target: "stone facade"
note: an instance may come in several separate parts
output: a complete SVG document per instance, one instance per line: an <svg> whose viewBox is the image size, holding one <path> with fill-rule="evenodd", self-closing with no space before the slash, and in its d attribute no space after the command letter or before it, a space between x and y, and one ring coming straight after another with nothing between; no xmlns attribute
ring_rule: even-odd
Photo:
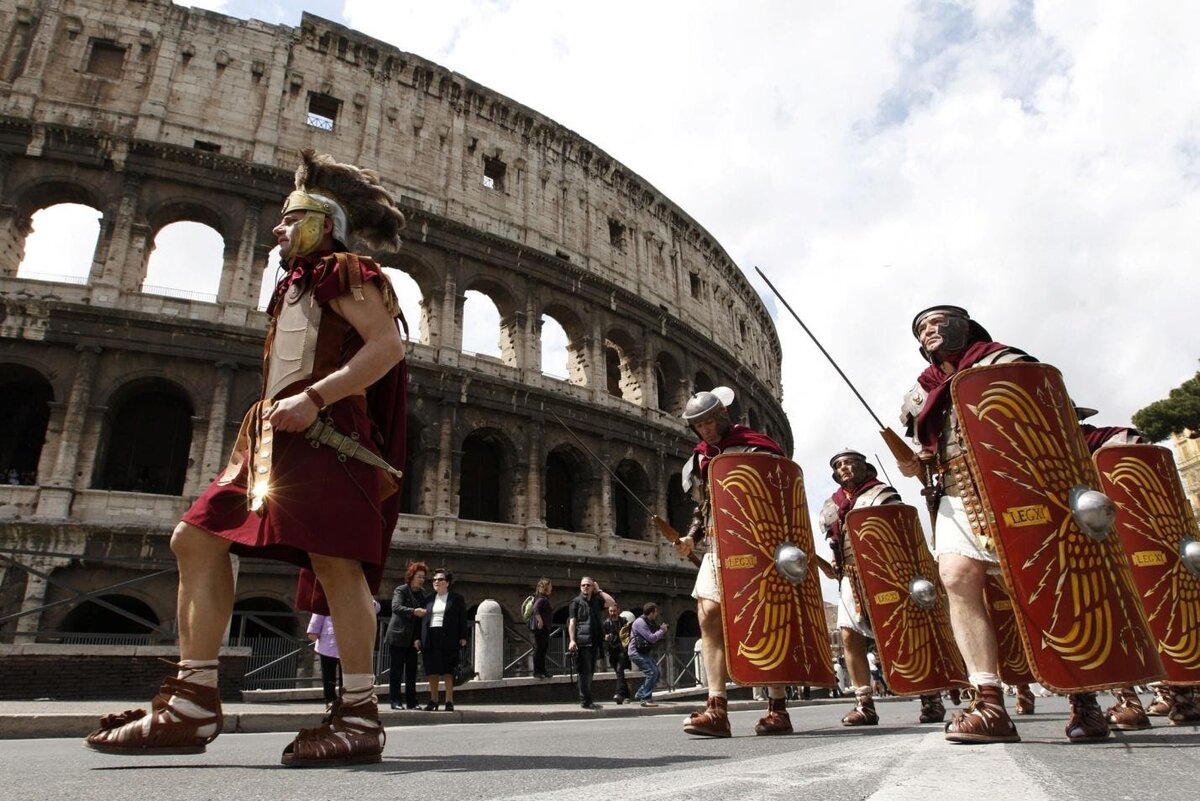
<svg viewBox="0 0 1200 801"><path fill-rule="evenodd" d="M308 13L297 28L236 19L159 0L1 0L0 23L0 388L45 394L45 433L27 486L0 486L3 548L47 578L0 564L0 614L63 602L1 626L10 633L57 631L72 620L73 592L133 581L121 591L169 628L174 618L173 576L148 573L171 568L168 536L179 515L222 465L246 408L258 397L265 316L256 308L278 211L300 148L307 146L377 170L408 216L405 247L381 261L411 276L421 292L421 338L410 344L411 404L405 511L395 533L386 591L411 558L450 566L470 603L494 597L512 620L537 577L547 575L568 590L587 571L630 606L654 599L688 633L692 569L674 555L647 517L556 421L558 416L660 516L682 526L688 510L676 477L694 441L677 416L690 391L727 383L738 391L737 415L791 446L791 431L781 408L780 345L767 311L736 265L707 231L648 183L590 142L555 122L454 72ZM177 220L203 223L221 234L225 253L215 302L190 301L141 292L156 233ZM17 276L34 212L60 203L81 203L101 212L100 234L86 284L59 283ZM291 569L271 563L241 560L238 603L291 610ZM485 293L500 311L500 359L463 353L463 303L469 290ZM568 334L569 377L563 381L541 373L542 316L554 318ZM128 442L155 425L154 442Z"/></svg>

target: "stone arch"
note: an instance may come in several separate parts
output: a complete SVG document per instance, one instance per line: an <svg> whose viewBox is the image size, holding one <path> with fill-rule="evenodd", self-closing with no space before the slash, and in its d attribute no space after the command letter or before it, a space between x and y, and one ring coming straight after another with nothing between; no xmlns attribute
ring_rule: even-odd
<svg viewBox="0 0 1200 801"><path fill-rule="evenodd" d="M146 211L146 220L151 241L164 228L175 223L184 222L198 223L214 229L226 244L236 240L240 233L230 209L206 197L173 199L152 205Z"/></svg>
<svg viewBox="0 0 1200 801"><path fill-rule="evenodd" d="M543 317L548 317L560 325L567 337L566 355L567 381L572 384L583 386L589 385L588 374L589 359L587 330L583 321L575 311L567 305L555 302L544 306L539 316L539 320Z"/></svg>
<svg viewBox="0 0 1200 801"><path fill-rule="evenodd" d="M690 494L684 491L681 480L681 472L674 472L667 479L666 491L668 520L677 531L685 533L691 525L692 516L696 507L695 501L691 498Z"/></svg>
<svg viewBox="0 0 1200 801"><path fill-rule="evenodd" d="M661 350L656 357L654 366L656 405L659 410L674 415L681 414L688 396L681 368L679 362L673 354L666 350Z"/></svg>
<svg viewBox="0 0 1200 801"><path fill-rule="evenodd" d="M560 444L551 449L547 454L543 481L545 518L547 527L576 532L587 531L589 490L593 480L589 461L580 450L570 444Z"/></svg>
<svg viewBox="0 0 1200 801"><path fill-rule="evenodd" d="M73 607L65 616L59 625L60 631L66 633L100 635L148 635L154 632L152 628L91 600L86 600ZM96 596L104 602L158 625L161 621L152 607L145 601L130 594L113 593Z"/></svg>
<svg viewBox="0 0 1200 801"><path fill-rule="evenodd" d="M489 330L497 330L496 351L475 350L478 354L495 356L508 366L517 366L520 349L520 326L517 321L517 305L513 291L502 280L486 275L479 275L465 281L463 285L463 308L459 324L460 338L463 350L475 349L488 342ZM494 308L497 319L493 325L490 313L474 312L467 305L473 301L478 304L480 298L469 298L467 293L478 293L486 298ZM472 341L479 343L473 348L467 348Z"/></svg>
<svg viewBox="0 0 1200 801"><path fill-rule="evenodd" d="M0 419L5 423L0 428L0 483L33 485L38 483L37 472L50 415L50 405L54 400L54 390L48 379L38 370L21 364L5 363L0 365Z"/></svg>
<svg viewBox="0 0 1200 801"><path fill-rule="evenodd" d="M231 646L255 638L276 638L280 637L295 638L299 636L301 618L291 604L279 598L267 595L251 595L235 600L234 606L229 628L229 639Z"/></svg>
<svg viewBox="0 0 1200 801"><path fill-rule="evenodd" d="M408 326L410 339L425 345L435 345L434 336L438 330L441 317L441 299L444 294L444 279L431 265L408 250L403 250L399 252L383 254L379 257L379 262L391 278L396 273L402 273L408 281L401 281L399 286L394 283ZM402 288L406 282L411 282L403 292ZM417 297L411 296L413 288Z"/></svg>
<svg viewBox="0 0 1200 801"><path fill-rule="evenodd" d="M638 366L641 360L641 348L630 334L620 328L613 328L606 333L605 342L606 388L610 394L640 405L644 397L643 383Z"/></svg>
<svg viewBox="0 0 1200 801"><path fill-rule="evenodd" d="M649 518L644 508L625 490L614 483L612 500L614 514L613 518L614 534L627 539L650 540L648 529ZM619 479L647 506L651 505L650 482L646 472L639 463L631 459L624 459L617 466L615 471Z"/></svg>
<svg viewBox="0 0 1200 801"><path fill-rule="evenodd" d="M514 447L506 435L496 428L479 428L467 435L462 442L459 475L459 519L506 523L512 520L513 508L513 479L516 462Z"/></svg>
<svg viewBox="0 0 1200 801"><path fill-rule="evenodd" d="M163 295L204 302L216 302L225 264L225 254L228 242L218 229L208 223L185 219L172 222L157 229L150 239L147 249L141 291L146 294Z"/></svg>
<svg viewBox="0 0 1200 801"><path fill-rule="evenodd" d="M401 484L400 513L417 514L422 513L421 504L422 488L427 467L427 455L425 441L426 422L410 411L407 416L405 464L403 468L404 474Z"/></svg>
<svg viewBox="0 0 1200 801"><path fill-rule="evenodd" d="M70 201L47 204L31 212L28 217L12 216L6 230L0 230L4 263L0 272L13 272L19 277L68 283L84 284L89 280L100 238L104 214L95 204Z"/></svg>
<svg viewBox="0 0 1200 801"><path fill-rule="evenodd" d="M687 609L680 613L676 620L674 628L674 634L677 642L679 638L687 638L694 639L700 637L700 631L697 614L693 609Z"/></svg>
<svg viewBox="0 0 1200 801"><path fill-rule="evenodd" d="M755 408L753 407L748 407L747 412L747 423L749 427L757 431L761 430L761 420Z"/></svg>
<svg viewBox="0 0 1200 801"><path fill-rule="evenodd" d="M707 372L701 371L697 371L693 378L693 385L692 392L697 393L703 391L710 391L717 385Z"/></svg>
<svg viewBox="0 0 1200 801"><path fill-rule="evenodd" d="M186 392L176 384L163 378L134 380L123 385L110 397L108 422L102 440L93 487L100 489L174 495L182 494L189 463L194 407Z"/></svg>

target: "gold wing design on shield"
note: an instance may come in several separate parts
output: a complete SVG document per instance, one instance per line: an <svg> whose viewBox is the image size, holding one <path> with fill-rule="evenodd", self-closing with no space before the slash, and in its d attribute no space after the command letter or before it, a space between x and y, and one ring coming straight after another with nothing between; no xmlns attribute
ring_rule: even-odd
<svg viewBox="0 0 1200 801"><path fill-rule="evenodd" d="M907 601L896 604L886 619L875 627L876 634L887 637L880 650L889 656L888 668L914 684L924 683L935 671L942 675L954 676L965 674L965 668L951 634L945 590L938 579L936 566L931 555L923 545L915 550L912 546L913 539L904 536L892 524L891 520L881 517L868 517L857 529L855 551L859 571L868 572L872 578L898 592ZM931 610L924 610L908 600L911 582L919 576L931 581L938 590L938 603Z"/></svg>
<svg viewBox="0 0 1200 801"><path fill-rule="evenodd" d="M1014 483L1044 500L1056 525L1046 526L1040 542L1036 542L1019 571L1033 574L1031 604L1047 593L1054 598L1049 626L1041 632L1043 646L1055 650L1062 659L1088 671L1105 663L1116 648L1146 665L1157 660L1141 651L1145 636L1141 634L1141 609L1127 608L1137 596L1118 537L1112 535L1100 543L1085 535L1074 522L1068 503L1071 488L1081 485L1095 488L1099 484L1077 424L1072 403L1060 387L1044 379L1037 391L1042 402L1037 404L1026 389L1013 381L998 380L982 393L978 403L967 408L981 421L993 426L1006 448L988 447L996 463L1008 466L995 472L998 478ZM1123 586L1126 592L1111 592L1105 588ZM1004 511L995 509L998 518Z"/></svg>
<svg viewBox="0 0 1200 801"><path fill-rule="evenodd" d="M781 576L775 566L775 548L784 541L792 541L808 553L812 564L812 535L802 484L776 466L766 475L749 465L741 465L730 471L720 485L728 491L737 509L724 509L737 526L728 533L761 556L761 569L731 598L722 601L731 605L735 621L749 620L748 633L738 645L738 652L756 667L766 670L777 668L793 653L804 667L830 663L831 657L819 651L819 645L801 641L793 642L793 632L799 630L791 623L798 614L803 620L801 631L825 631L823 608L818 579L812 574L801 586L793 585ZM793 533L808 534L800 543L793 540Z"/></svg>
<svg viewBox="0 0 1200 801"><path fill-rule="evenodd" d="M1179 512L1188 508L1183 498L1176 498L1175 487L1168 487L1159 475L1140 459L1123 457L1105 477L1114 484L1122 486L1134 503L1120 505L1124 525L1129 526L1142 537L1158 545L1170 561L1170 567L1143 595L1145 610L1150 621L1159 624L1151 627L1158 632L1167 632L1165 637L1160 636L1159 647L1163 653L1185 668L1200 667L1200 580L1187 571L1180 559L1179 544L1195 533L1190 518L1183 517Z"/></svg>

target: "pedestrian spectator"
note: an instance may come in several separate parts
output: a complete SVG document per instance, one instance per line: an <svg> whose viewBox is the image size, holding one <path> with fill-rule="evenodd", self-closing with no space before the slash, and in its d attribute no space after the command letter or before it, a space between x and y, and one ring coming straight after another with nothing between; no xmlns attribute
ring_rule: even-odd
<svg viewBox="0 0 1200 801"><path fill-rule="evenodd" d="M466 646L469 629L465 601L461 595L451 591L452 573L439 567L433 574L433 596L426 602L426 614L422 620L421 636L417 644L423 654L424 666L430 690L430 701L425 707L425 711L436 711L440 705L439 691L441 681L445 682L445 711L454 711L454 670L458 666L462 649Z"/></svg>
<svg viewBox="0 0 1200 801"><path fill-rule="evenodd" d="M580 580L580 594L570 602L568 614L568 633L569 639L568 652L576 658L577 683L581 707L587 709L596 709L591 693L592 678L595 670L595 663L603 641L601 627L605 618L605 606L616 606L613 598L602 591L591 577L585 576Z"/></svg>
<svg viewBox="0 0 1200 801"><path fill-rule="evenodd" d="M417 708L416 691L416 676L418 656L419 625L427 613L425 608L428 598L423 588L428 570L426 563L420 561L409 564L405 574L405 581L395 588L392 599L392 614L385 637L390 653L389 694L391 709L401 709L401 687L403 687L403 708L411 710Z"/></svg>
<svg viewBox="0 0 1200 801"><path fill-rule="evenodd" d="M319 658L324 700L331 704L337 697L340 684L339 674L340 670L338 651L331 616L313 613L307 628L308 639L316 644L314 648Z"/></svg>
<svg viewBox="0 0 1200 801"><path fill-rule="evenodd" d="M884 681L876 652L872 650L867 652L867 658L872 684L872 688L875 695L881 697L890 694Z"/></svg>
<svg viewBox="0 0 1200 801"><path fill-rule="evenodd" d="M659 669L653 657L653 651L656 645L663 640L669 627L665 622L660 623L658 619L658 608L655 603L649 602L644 605L642 615L633 621L627 655L643 674L643 682L633 697L644 707L654 707L659 706L653 701L652 694L659 677Z"/></svg>
<svg viewBox="0 0 1200 801"><path fill-rule="evenodd" d="M605 654L610 667L616 675L616 692L612 698L619 706L630 699L630 693L625 676L625 671L630 668L630 658L627 653L626 645L621 642L621 631L626 623L624 613L620 613L615 605L607 608L608 615L602 626Z"/></svg>
<svg viewBox="0 0 1200 801"><path fill-rule="evenodd" d="M313 613L307 628L308 639L315 643L314 649L319 656L324 700L330 704L337 699L342 685L341 674L340 656L331 616ZM373 601L376 615L382 607L377 601Z"/></svg>
<svg viewBox="0 0 1200 801"><path fill-rule="evenodd" d="M547 679L551 677L546 662L551 630L553 609L549 600L553 590L552 581L543 576L537 583L530 622L534 637L533 674L536 678Z"/></svg>

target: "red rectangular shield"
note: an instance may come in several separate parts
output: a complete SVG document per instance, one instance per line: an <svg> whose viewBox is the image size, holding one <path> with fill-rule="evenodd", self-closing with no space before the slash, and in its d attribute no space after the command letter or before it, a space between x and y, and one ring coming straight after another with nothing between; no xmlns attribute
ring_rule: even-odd
<svg viewBox="0 0 1200 801"><path fill-rule="evenodd" d="M721 606L727 666L732 680L745 686L790 685L835 686L831 651L801 470L793 461L768 453L733 453L717 456L708 465L708 484L718 580L722 599ZM790 583L775 567L776 548L787 542L799 547L807 556L808 572L799 584Z"/></svg>
<svg viewBox="0 0 1200 801"><path fill-rule="evenodd" d="M966 669L951 632L945 591L939 579L936 564L925 542L916 508L901 504L888 504L851 510L846 517L845 525L862 589L861 596L867 607L881 663L889 688L900 696L929 694L967 684Z"/></svg>
<svg viewBox="0 0 1200 801"><path fill-rule="evenodd" d="M1038 681L1033 674L1026 656L1018 627L1015 608L1002 577L997 574L989 574L984 592L988 613L996 635L1000 668L999 674L1003 682L1009 685L1031 684Z"/></svg>
<svg viewBox="0 0 1200 801"><path fill-rule="evenodd" d="M1118 507L1116 528L1131 563L1134 582L1137 588L1169 683L1183 685L1200 685L1200 577L1189 571L1181 556L1188 543L1200 540L1200 533L1184 492L1171 452L1164 447L1142 444L1102 446L1093 456L1104 491Z"/></svg>
<svg viewBox="0 0 1200 801"><path fill-rule="evenodd" d="M1076 487L1096 489L1101 485L1058 370L1046 364L1016 363L967 369L952 378L951 391L972 479L978 488L1011 598L1018 611L1016 621L1032 671L1040 683L1053 691L1067 693L1146 683L1162 676L1162 668L1118 537L1112 534L1095 538L1086 534L1073 517L1069 498Z"/></svg>

